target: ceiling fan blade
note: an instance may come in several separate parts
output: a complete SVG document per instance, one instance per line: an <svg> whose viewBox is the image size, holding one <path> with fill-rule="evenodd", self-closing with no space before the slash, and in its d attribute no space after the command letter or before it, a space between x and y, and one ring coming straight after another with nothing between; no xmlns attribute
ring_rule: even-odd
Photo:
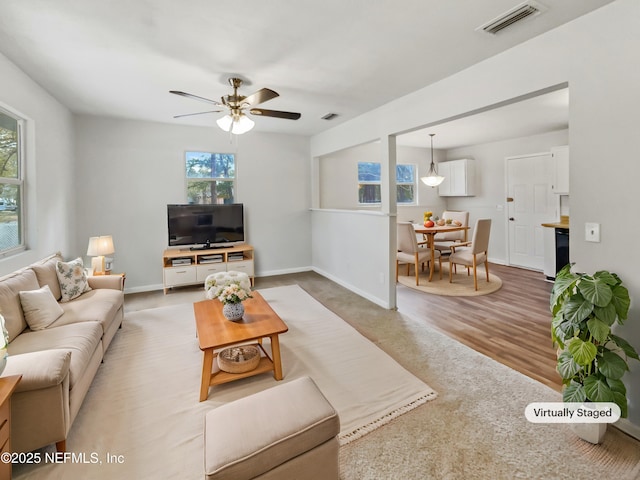
<svg viewBox="0 0 640 480"><path fill-rule="evenodd" d="M302 115L298 113L294 112L283 112L279 110L266 110L263 108L253 108L248 112L254 115L259 115L262 117L266 117L285 118L288 120L298 120Z"/></svg>
<svg viewBox="0 0 640 480"><path fill-rule="evenodd" d="M250 109L250 113L255 115L278 118L294 120L301 118L301 114L300 113L280 111L263 109Z"/></svg>
<svg viewBox="0 0 640 480"><path fill-rule="evenodd" d="M221 105L221 103L217 101L209 99L195 95L180 91L177 91L171 90L170 93L190 98L207 102L216 105Z"/></svg>
<svg viewBox="0 0 640 480"><path fill-rule="evenodd" d="M199 115L213 113L220 112L223 110L213 110L215 111L210 111L194 113L177 115L173 116L173 118L179 118L189 116Z"/></svg>
<svg viewBox="0 0 640 480"><path fill-rule="evenodd" d="M247 103L253 106L263 103L279 96L277 92L267 88L262 88L262 89L246 97L242 101L242 103Z"/></svg>

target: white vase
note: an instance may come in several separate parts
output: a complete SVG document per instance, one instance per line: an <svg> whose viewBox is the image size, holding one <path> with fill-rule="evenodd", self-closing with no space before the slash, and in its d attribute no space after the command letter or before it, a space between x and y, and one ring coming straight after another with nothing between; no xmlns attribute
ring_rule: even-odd
<svg viewBox="0 0 640 480"><path fill-rule="evenodd" d="M586 441L593 444L600 444L602 441L606 432L607 427L607 423L573 423L569 425L571 429L577 436Z"/></svg>
<svg viewBox="0 0 640 480"><path fill-rule="evenodd" d="M225 303L222 310L224 317L231 321L236 321L241 320L244 314L244 306L241 302L239 303Z"/></svg>

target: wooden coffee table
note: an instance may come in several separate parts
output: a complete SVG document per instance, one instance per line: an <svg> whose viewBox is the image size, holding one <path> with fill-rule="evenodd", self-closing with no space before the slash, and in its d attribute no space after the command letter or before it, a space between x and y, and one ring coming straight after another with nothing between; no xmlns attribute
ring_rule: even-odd
<svg viewBox="0 0 640 480"><path fill-rule="evenodd" d="M273 371L275 380L283 379L279 341L279 334L287 332L288 328L285 324L258 292L252 291L252 298L244 300L245 313L242 320L235 322L228 321L222 314L222 304L217 300L207 300L194 303L194 309L197 334L200 348L203 352L202 375L200 393L200 402L208 399L209 387L267 372ZM233 374L217 370L213 372L213 362L217 354L216 350L241 343L247 343L255 340L263 355L257 367L249 372ZM270 338L272 356L270 357L262 346L262 340L266 337Z"/></svg>

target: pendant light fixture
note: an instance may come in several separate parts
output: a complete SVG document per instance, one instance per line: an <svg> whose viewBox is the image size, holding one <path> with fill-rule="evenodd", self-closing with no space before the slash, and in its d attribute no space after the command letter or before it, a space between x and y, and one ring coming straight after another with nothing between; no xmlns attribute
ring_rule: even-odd
<svg viewBox="0 0 640 480"><path fill-rule="evenodd" d="M445 177L438 175L434 161L433 150L433 138L436 134L429 134L431 138L431 162L428 174L424 177L421 177L421 181L427 185L433 187L440 185L443 181Z"/></svg>

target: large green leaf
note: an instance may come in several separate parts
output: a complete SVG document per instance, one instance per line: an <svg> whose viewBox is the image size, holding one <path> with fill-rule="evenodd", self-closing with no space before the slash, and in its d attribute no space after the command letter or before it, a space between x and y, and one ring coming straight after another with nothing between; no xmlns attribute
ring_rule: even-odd
<svg viewBox="0 0 640 480"><path fill-rule="evenodd" d="M615 323L616 317L616 312L614 304L611 302L605 307L601 307L595 306L593 310L596 317L605 323L609 326L611 326Z"/></svg>
<svg viewBox="0 0 640 480"><path fill-rule="evenodd" d="M600 376L592 375L584 379L584 390L587 398L593 402L610 402L614 400L614 393L609 387L604 378Z"/></svg>
<svg viewBox="0 0 640 480"><path fill-rule="evenodd" d="M605 307L611 300L613 295L612 290L609 284L601 278L595 278L587 276L584 276L578 284L578 289L584 298L589 302L600 307Z"/></svg>
<svg viewBox="0 0 640 480"><path fill-rule="evenodd" d="M621 324L627 319L629 309L630 305L630 298L629 293L627 288L621 285L618 285L613 288L612 292L613 292L612 302L615 307L618 316Z"/></svg>
<svg viewBox="0 0 640 480"><path fill-rule="evenodd" d="M624 374L628 369L627 363L617 354L606 349L603 354L597 360L598 369L605 377L613 379L621 379Z"/></svg>
<svg viewBox="0 0 640 480"><path fill-rule="evenodd" d="M583 368L575 362L571 354L567 351L563 351L559 356L557 362L557 370L563 379L569 379L573 377Z"/></svg>
<svg viewBox="0 0 640 480"><path fill-rule="evenodd" d="M580 293L573 295L563 304L562 311L565 318L576 325L589 316L593 310L593 306L591 302L585 299Z"/></svg>
<svg viewBox="0 0 640 480"><path fill-rule="evenodd" d="M558 312L553 319L551 325L552 341L560 346L560 348L564 348L564 342L574 337L576 327L571 322L566 320L562 312Z"/></svg>
<svg viewBox="0 0 640 480"><path fill-rule="evenodd" d="M584 388L582 385L574 381L573 381L563 389L563 402L575 402L580 403L584 402L587 398Z"/></svg>
<svg viewBox="0 0 640 480"><path fill-rule="evenodd" d="M562 297L570 294L574 287L576 282L580 277L570 271L572 264L567 264L557 273L555 279L550 300L550 305L551 311L555 314L558 307L558 300Z"/></svg>
<svg viewBox="0 0 640 480"><path fill-rule="evenodd" d="M591 341L584 341L574 336L568 343L567 347L573 358L577 364L584 366L591 365L597 354L597 348Z"/></svg>
<svg viewBox="0 0 640 480"><path fill-rule="evenodd" d="M597 318L592 318L587 321L587 326L590 334L598 343L602 344L606 342L610 333L610 327L605 323Z"/></svg>
<svg viewBox="0 0 640 480"><path fill-rule="evenodd" d="M616 275L611 273L607 271L597 271L593 276L593 278L600 280L605 283L611 286L615 286L615 285L620 283L619 279Z"/></svg>
<svg viewBox="0 0 640 480"><path fill-rule="evenodd" d="M617 379L613 379L607 378L606 381L612 391L615 392L622 393L620 394L626 395L626 387L622 381L623 380Z"/></svg>
<svg viewBox="0 0 640 480"><path fill-rule="evenodd" d="M613 400L620 408L621 412L621 416L622 418L626 418L628 413L627 403L627 399L625 394L621 393L622 392L613 391Z"/></svg>
<svg viewBox="0 0 640 480"><path fill-rule="evenodd" d="M637 352L632 345L631 345L624 339L613 334L611 334L611 338L616 345L622 349L627 357L633 358L639 360L640 360Z"/></svg>

